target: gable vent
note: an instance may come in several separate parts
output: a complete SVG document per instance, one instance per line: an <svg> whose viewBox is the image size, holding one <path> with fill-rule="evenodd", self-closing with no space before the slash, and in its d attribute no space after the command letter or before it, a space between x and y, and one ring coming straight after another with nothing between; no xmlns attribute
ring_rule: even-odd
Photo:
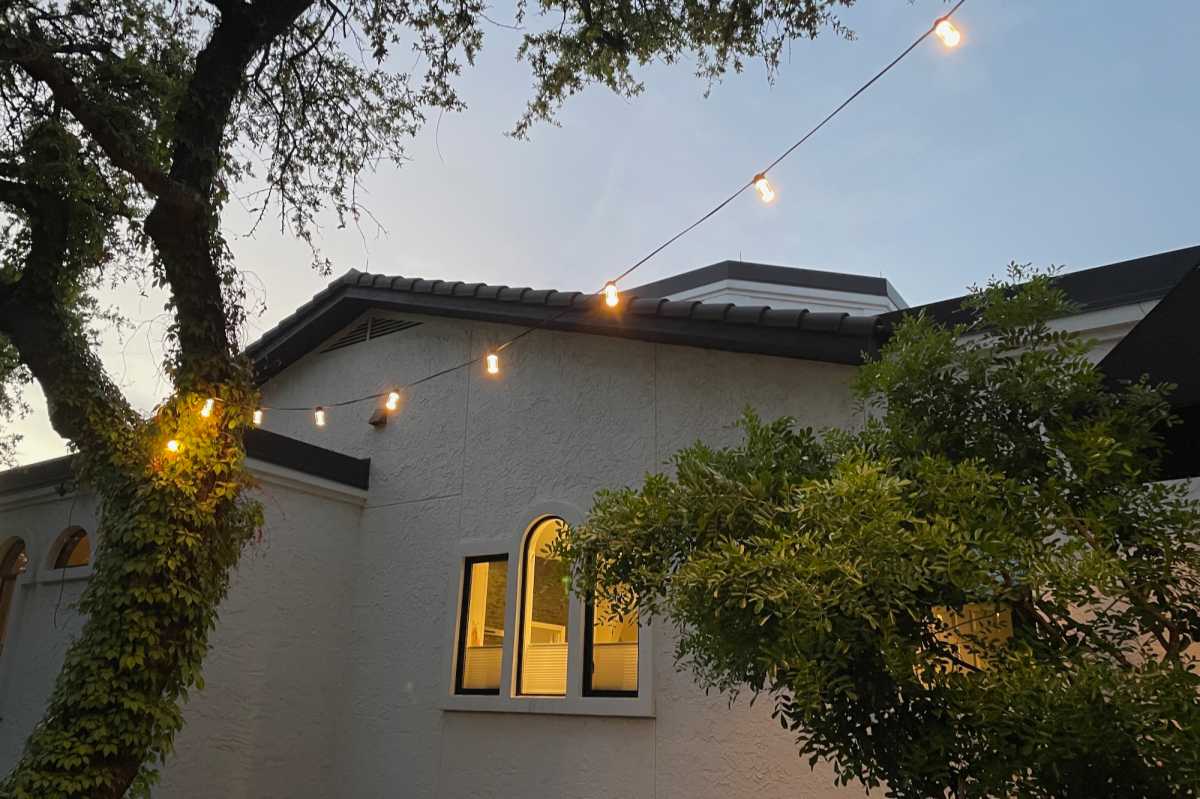
<svg viewBox="0 0 1200 799"><path fill-rule="evenodd" d="M420 322L393 318L377 317L370 317L341 336L321 351L328 352L418 326Z"/></svg>

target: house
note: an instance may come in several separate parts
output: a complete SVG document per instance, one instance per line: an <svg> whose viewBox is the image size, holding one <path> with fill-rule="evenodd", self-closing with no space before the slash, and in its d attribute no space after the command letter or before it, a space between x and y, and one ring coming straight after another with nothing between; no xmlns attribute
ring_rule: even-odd
<svg viewBox="0 0 1200 799"><path fill-rule="evenodd" d="M263 381L265 419L246 444L267 518L263 536L243 555L205 666L206 689L193 698L157 795L167 797L775 797L861 795L859 787L836 789L826 766L811 771L765 706L707 696L673 665L671 630L659 624L596 624L588 607L561 591L561 569L543 550L561 522L580 522L598 488L633 484L697 438L719 445L737 439L729 424L749 405L768 417L787 414L816 427L859 424L847 387L864 354L875 352L896 320L910 310L888 280L725 261L629 291L618 314L586 294L348 273L249 347ZM70 607L86 584L98 513L94 496L73 481L68 458L0 472L0 764L11 764L43 706L71 635L82 623ZM1079 309L1059 324L1097 339L1095 354L1113 380L1150 376L1180 384L1175 398L1185 425L1172 430L1170 477L1187 479L1200 496L1198 345L1189 312L1200 306L1200 246L1064 275L1059 280ZM447 372L406 391L396 412L379 414L378 400L336 407L335 402L382 391L472 360L528 326L538 330L503 352L496 376L474 366ZM958 301L923 307L938 318L954 319ZM309 408L325 405L326 424L318 427Z"/></svg>

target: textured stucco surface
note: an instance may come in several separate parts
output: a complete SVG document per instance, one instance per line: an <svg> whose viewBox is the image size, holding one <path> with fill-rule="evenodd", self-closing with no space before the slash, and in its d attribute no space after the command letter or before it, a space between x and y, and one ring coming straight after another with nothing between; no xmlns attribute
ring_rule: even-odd
<svg viewBox="0 0 1200 799"><path fill-rule="evenodd" d="M372 461L371 487L364 507L266 481L261 489L268 525L238 568L205 669L206 687L186 707L187 721L156 797L574 797L664 799L861 796L860 788L835 789L827 766L811 769L797 757L792 736L770 719L770 705L706 695L673 666L670 630L653 631L653 713L637 717L447 710L448 667L454 632L454 576L469 542L486 540L513 547L541 508L587 508L597 488L635 484L680 448L698 439L721 445L738 439L732 423L747 405L769 418L788 413L812 427L858 425L848 392L852 368L543 330L504 353L500 378L488 378L476 367L426 382L405 398L404 410L380 430L367 424L372 404L331 409L327 428L317 430L308 414L267 413L267 428ZM10 645L0 658L0 766L10 764L40 709L78 619L67 607L85 581L48 582L42 572L51 542L68 523L95 527L95 505L84 495L0 508L0 540L18 534L30 545L38 573L25 576L9 627ZM424 323L403 332L300 360L265 386L267 405L331 403L417 378L463 360L512 334L502 326L408 316Z"/></svg>

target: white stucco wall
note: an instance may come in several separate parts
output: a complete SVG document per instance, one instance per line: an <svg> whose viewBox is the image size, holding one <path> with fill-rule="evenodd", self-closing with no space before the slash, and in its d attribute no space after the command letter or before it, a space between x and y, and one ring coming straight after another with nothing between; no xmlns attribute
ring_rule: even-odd
<svg viewBox="0 0 1200 799"><path fill-rule="evenodd" d="M261 490L267 518L263 539L250 547L239 567L205 666L206 690L191 698L185 727L155 795L162 797L561 797L667 799L861 796L861 788L835 789L828 766L811 771L796 755L792 737L769 718L769 703L728 705L720 696L707 697L672 663L670 630L652 630L652 712L636 717L527 712L544 700L528 700L520 713L450 709L448 670L455 625L454 593L463 553L475 541L506 542L514 550L531 520L547 507L582 516L597 488L634 484L696 438L720 445L738 439L730 425L748 404L769 418L787 413L812 426L857 425L847 390L852 368L541 330L504 353L498 379L468 368L425 383L405 398L404 409L383 428L370 427L371 404L330 409L328 426L316 429L310 414L267 412L266 428L372 461L371 491L338 498L305 483L268 474ZM51 582L43 572L52 541L68 523L96 529L93 501L44 491L18 501L0 502L0 541L19 534L31 547L31 563L9 622L9 644L0 656L0 766L11 763L41 709L77 619L67 608L84 581ZM475 355L513 332L502 326L411 316L422 326L299 361L264 387L267 405L328 403L409 381Z"/></svg>
<svg viewBox="0 0 1200 799"><path fill-rule="evenodd" d="M317 430L309 414L268 414L269 429L372 460L372 487L352 560L351 639L347 652L338 767L346 796L479 797L635 797L822 796L835 794L828 769L811 772L764 705L729 707L723 698L704 696L688 675L675 673L667 630L654 638L654 712L650 719L444 710L455 619L447 594L461 564L462 541L497 538L515 544L540 509L557 503L585 513L597 488L637 483L678 449L698 439L721 444L738 439L730 425L748 404L770 418L787 413L815 426L855 424L846 388L853 369L808 362L542 331L503 354L500 377L490 379L477 367L424 384L407 395L403 411L381 430L367 425L372 405L331 409L327 427ZM387 388L459 362L512 334L504 327L427 318L418 328L326 354L313 353L267 385L265 404L287 405L346 398Z"/></svg>
<svg viewBox="0 0 1200 799"><path fill-rule="evenodd" d="M314 495L265 476L258 492L267 518L262 537L248 547L234 577L204 669L207 686L185 708L186 724L156 797L313 797L338 795L339 779L335 769L338 729L332 722L343 703L341 673L347 641L348 545L357 535L361 505ZM0 540L19 535L30 549L30 567L18 584L4 651L0 656L0 768L13 764L27 735L40 717L69 642L82 624L72 607L85 585L89 568L64 572L47 569L51 546L67 524L82 525L95 540L96 515L94 498L86 494L59 496L44 488L15 501L0 501Z"/></svg>

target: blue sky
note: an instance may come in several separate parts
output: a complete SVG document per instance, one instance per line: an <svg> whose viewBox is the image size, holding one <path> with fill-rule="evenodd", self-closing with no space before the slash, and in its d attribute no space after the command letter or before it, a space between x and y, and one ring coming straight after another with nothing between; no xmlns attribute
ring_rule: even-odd
<svg viewBox="0 0 1200 799"><path fill-rule="evenodd" d="M626 284L630 286L727 258L886 276L912 305L956 295L1016 260L1076 269L1200 243L1200 92L1196 80L1196 44L1200 39L1200 2L1153 0L1136 4L1084 0L968 0L956 17L965 41L950 52L931 39L770 174L780 197L765 207L750 193L639 270ZM648 68L645 93L629 102L595 88L570 101L559 117L561 127L536 127L530 142L505 137L530 93L528 67L513 60L519 34L489 27L483 55L459 83L470 108L431 123L408 147L410 160L367 177L367 205L387 232L327 229L321 244L339 272L349 269L565 289L595 289L751 177L908 44L947 5L936 0L861 0L842 16L859 33L855 42L830 37L793 43L772 86L759 63L715 86L708 98L687 64ZM226 215L227 233L265 308L246 330L251 339L318 291L327 281L309 270L307 248L265 225L250 239L248 213L235 201ZM162 299L125 290L111 297L140 328L105 344L104 360L140 406L150 408L168 388L156 371L161 354ZM17 427L27 436L17 455L23 464L66 452L46 421L40 391L32 390L34 413Z"/></svg>

